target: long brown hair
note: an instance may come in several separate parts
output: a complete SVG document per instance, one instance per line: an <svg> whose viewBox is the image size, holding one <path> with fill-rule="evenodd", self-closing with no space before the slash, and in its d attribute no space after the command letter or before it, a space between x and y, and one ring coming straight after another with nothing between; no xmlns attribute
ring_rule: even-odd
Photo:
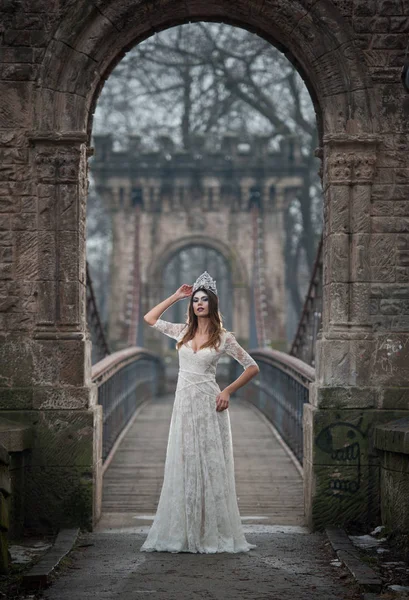
<svg viewBox="0 0 409 600"><path fill-rule="evenodd" d="M182 339L176 343L176 347L178 351L181 346L194 338L198 327L198 318L194 311L193 304L193 298L196 292L203 291L207 294L209 301L208 305L209 331L209 338L207 342L202 345L200 349L208 347L218 349L221 342L221 333L227 330L223 327L222 316L218 308L218 297L211 291L204 288L199 288L191 296L187 313L187 329Z"/></svg>

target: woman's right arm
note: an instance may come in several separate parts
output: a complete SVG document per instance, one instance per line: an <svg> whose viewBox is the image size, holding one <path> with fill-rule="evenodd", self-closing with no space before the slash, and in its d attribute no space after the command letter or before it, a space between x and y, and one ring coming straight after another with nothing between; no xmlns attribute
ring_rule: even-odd
<svg viewBox="0 0 409 600"><path fill-rule="evenodd" d="M179 300L189 296L193 293L192 292L193 286L185 284L183 284L176 292L155 306L149 311L144 315L144 319L149 325L153 326L160 317L163 312L172 305Z"/></svg>

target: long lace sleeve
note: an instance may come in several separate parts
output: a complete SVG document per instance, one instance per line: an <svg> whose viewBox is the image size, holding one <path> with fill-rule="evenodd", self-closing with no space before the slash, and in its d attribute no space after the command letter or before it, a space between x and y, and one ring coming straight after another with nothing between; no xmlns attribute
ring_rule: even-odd
<svg viewBox="0 0 409 600"><path fill-rule="evenodd" d="M256 362L244 349L237 341L234 335L229 332L226 336L226 343L225 341L224 351L230 356L240 363L245 370L248 367L253 365L258 366Z"/></svg>
<svg viewBox="0 0 409 600"><path fill-rule="evenodd" d="M186 325L182 323L173 323L163 320L159 318L154 325L149 325L152 327L157 329L161 332L170 337L177 340L180 334Z"/></svg>

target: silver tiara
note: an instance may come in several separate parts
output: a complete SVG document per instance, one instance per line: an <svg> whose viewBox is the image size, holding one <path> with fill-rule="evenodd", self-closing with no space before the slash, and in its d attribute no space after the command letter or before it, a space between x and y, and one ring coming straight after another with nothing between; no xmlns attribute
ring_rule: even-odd
<svg viewBox="0 0 409 600"><path fill-rule="evenodd" d="M197 279L193 285L193 293L200 288L204 288L211 291L216 295L217 295L216 281L209 275L207 271L204 271Z"/></svg>

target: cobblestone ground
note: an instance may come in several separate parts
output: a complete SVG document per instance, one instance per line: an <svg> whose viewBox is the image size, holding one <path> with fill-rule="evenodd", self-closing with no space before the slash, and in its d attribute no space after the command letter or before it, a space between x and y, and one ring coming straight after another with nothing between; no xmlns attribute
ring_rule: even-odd
<svg viewBox="0 0 409 600"><path fill-rule="evenodd" d="M223 553L210 555L185 553L174 554L165 552L146 553L138 551L146 536L147 528L141 528L82 534L67 562L50 587L43 591L43 598L50 600L97 600L154 598L158 600L288 600L353 600L360 598L353 581L343 568L333 566L329 563L334 557L325 535L320 533L309 534L302 527L254 526L245 526L247 540L259 546L248 553L229 554Z"/></svg>

